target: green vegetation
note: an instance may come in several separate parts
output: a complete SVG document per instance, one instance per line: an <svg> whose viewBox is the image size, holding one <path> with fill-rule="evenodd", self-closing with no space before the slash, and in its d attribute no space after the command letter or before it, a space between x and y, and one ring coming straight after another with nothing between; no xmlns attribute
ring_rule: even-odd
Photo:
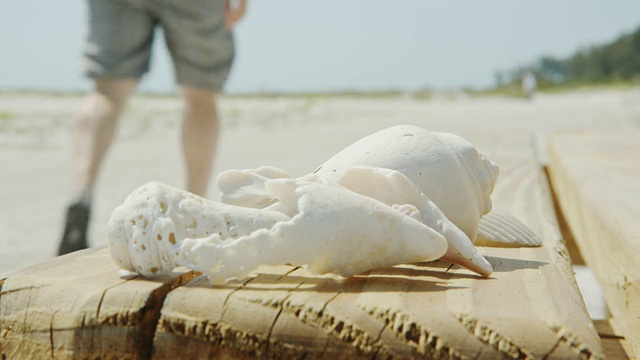
<svg viewBox="0 0 640 360"><path fill-rule="evenodd" d="M11 113L0 111L0 121L5 121L9 120L13 118L13 115Z"/></svg>
<svg viewBox="0 0 640 360"><path fill-rule="evenodd" d="M524 74L531 72L536 76L539 90L558 91L573 90L586 87L624 87L640 85L640 27L634 32L623 35L611 43L582 49L566 59L559 59L547 56L543 56L533 64L515 69L506 73L496 73L496 92L503 92L509 89L517 92L519 84Z"/></svg>
<svg viewBox="0 0 640 360"><path fill-rule="evenodd" d="M543 56L531 64L495 74L496 86L488 89L460 89L466 94L477 96L493 95L515 97L522 97L520 85L523 76L528 73L533 73L537 80L537 89L547 92L558 92L589 88L608 88L621 89L640 86L640 27L633 32L622 35L611 43L585 48L566 58L556 58L549 56ZM229 98L255 98L268 99L281 97L309 99L310 100L328 98L377 98L381 99L403 97L410 97L417 100L428 100L435 94L430 88L409 91L396 89L363 91L359 90L349 90L321 92L263 92L224 94ZM67 91L19 89L0 89L0 95L16 93L21 94L34 94L54 96L77 96L85 93L82 91ZM139 95L152 98L173 98L179 96L177 92L165 93L144 92ZM0 113L0 121L11 119L10 114Z"/></svg>

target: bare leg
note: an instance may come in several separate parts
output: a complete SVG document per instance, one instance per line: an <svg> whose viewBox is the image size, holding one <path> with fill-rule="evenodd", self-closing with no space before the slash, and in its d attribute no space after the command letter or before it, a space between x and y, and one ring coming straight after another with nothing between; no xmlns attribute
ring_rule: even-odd
<svg viewBox="0 0 640 360"><path fill-rule="evenodd" d="M201 196L205 196L207 191L217 147L219 132L219 125L216 104L215 93L211 91L185 86L184 91L185 107L182 131L182 143L185 160L186 170L187 190Z"/></svg>
<svg viewBox="0 0 640 360"><path fill-rule="evenodd" d="M73 165L74 189L78 198L84 200L89 200L105 155L113 139L117 122L123 107L126 101L136 88L137 80L133 79L119 79L117 80L100 80L96 81L94 92L87 96L74 122L73 138L74 142Z"/></svg>
<svg viewBox="0 0 640 360"><path fill-rule="evenodd" d="M58 250L58 256L71 252L82 249L87 247L86 235L90 213L90 204L94 186L105 155L112 141L119 116L126 101L133 92L137 84L137 79L121 79L119 80L96 80L94 91L87 96L73 124L73 140L74 144L73 161L74 193L71 203L68 209L64 231Z"/></svg>

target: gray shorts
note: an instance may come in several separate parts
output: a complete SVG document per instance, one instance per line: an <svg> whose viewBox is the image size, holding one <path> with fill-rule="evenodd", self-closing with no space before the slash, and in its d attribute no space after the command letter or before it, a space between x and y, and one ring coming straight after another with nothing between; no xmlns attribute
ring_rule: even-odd
<svg viewBox="0 0 640 360"><path fill-rule="evenodd" d="M148 71L156 25L163 29L167 46L173 61L176 79L179 84L216 91L221 90L230 70L234 55L234 45L232 33L225 27L224 0L88 0L89 20L89 32L84 54L87 76L95 79L114 78L139 78Z"/></svg>

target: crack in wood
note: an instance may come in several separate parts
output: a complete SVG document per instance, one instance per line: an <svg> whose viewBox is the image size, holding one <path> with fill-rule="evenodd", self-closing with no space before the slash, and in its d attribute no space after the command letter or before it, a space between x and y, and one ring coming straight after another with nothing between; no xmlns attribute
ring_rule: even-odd
<svg viewBox="0 0 640 360"><path fill-rule="evenodd" d="M233 290L226 296L224 301L223 304L223 308L220 315L221 322L224 318L224 316L228 307L227 305L232 295L243 288L249 283L255 279L261 276L262 275L258 275L256 276L248 279L244 281L242 285Z"/></svg>
<svg viewBox="0 0 640 360"><path fill-rule="evenodd" d="M319 312L319 314L321 317L329 304L331 302L337 298L342 292L343 291L338 291L338 292L325 302L325 303L322 308Z"/></svg>
<svg viewBox="0 0 640 360"><path fill-rule="evenodd" d="M542 358L543 360L547 360L559 346L562 342L562 338L560 336L552 347Z"/></svg>
<svg viewBox="0 0 640 360"><path fill-rule="evenodd" d="M477 319L465 314L455 314L454 316L463 326L471 334L482 342L496 349L500 352L509 357L516 359L535 359L536 357L529 351L523 347L517 344L510 339L484 324L483 324Z"/></svg>
<svg viewBox="0 0 640 360"><path fill-rule="evenodd" d="M481 348L480 349L474 356L473 360L477 360L481 357L483 352L485 351L483 350L485 349Z"/></svg>
<svg viewBox="0 0 640 360"><path fill-rule="evenodd" d="M140 337L139 346L139 350L140 358L145 359L151 359L153 351L153 342L160 317L163 303L168 293L176 288L181 286L187 283L197 276L192 270L177 277L172 279L155 290L151 292L144 305L140 310L139 337Z"/></svg>
<svg viewBox="0 0 640 360"><path fill-rule="evenodd" d="M295 267L284 274L280 276L275 280L276 282L289 275L299 269L301 269L301 267L299 266L297 266Z"/></svg>
<svg viewBox="0 0 640 360"><path fill-rule="evenodd" d="M138 277L136 277L131 279L130 279L106 288L102 293L98 304L96 310L96 320L100 319L99 318L101 307L105 296L108 290L112 289L125 283L136 278Z"/></svg>
<svg viewBox="0 0 640 360"><path fill-rule="evenodd" d="M305 306L292 306L291 304L285 303L282 310L294 316L301 322L323 330L328 333L332 334L342 341L350 344L361 353L365 355L373 353L376 348L382 346L382 344L375 344L369 334L355 325L342 320L337 319L333 316L327 315L325 310L321 315L321 312Z"/></svg>
<svg viewBox="0 0 640 360"><path fill-rule="evenodd" d="M599 359L603 358L603 354L597 354L591 349L582 341L574 334L562 327L551 327L551 330L558 335L558 342L567 345L568 348L575 353L581 358L592 359Z"/></svg>
<svg viewBox="0 0 640 360"><path fill-rule="evenodd" d="M53 326L54 319L56 314L59 311L57 310L52 314L49 329L49 337L51 353L51 358L55 358L55 353L54 349L55 349L54 345Z"/></svg>
<svg viewBox="0 0 640 360"><path fill-rule="evenodd" d="M258 299L248 301L262 305L279 309L277 314L272 323L266 340L260 340L258 336L236 329L228 324L217 323L213 325L211 334L207 337L206 341L235 346L245 354L261 352L262 345L267 347L263 357L267 358L280 357L282 350L292 357L316 357L320 354L310 354L308 350L288 342L278 353L271 354L272 348L271 336L277 321L284 312L296 318L303 323L325 331L350 344L363 355L378 353L382 348L385 358L389 356L388 352L381 343L375 344L370 336L363 330L354 325L326 314L326 308L328 304L336 299L340 292L336 294L326 301L321 311L302 305L293 305L287 301L295 290L306 282L302 282L295 287L289 290L287 295L282 301L262 301ZM180 333L180 329L174 329L171 323L167 322L164 327L175 333ZM237 342L238 338L247 338L250 343L242 345Z"/></svg>
<svg viewBox="0 0 640 360"><path fill-rule="evenodd" d="M41 287L31 286L27 286L29 287L15 288L17 289L8 290L4 292L0 293L0 296L8 295L9 294L26 290L38 289ZM2 288L0 285L0 292ZM3 286L4 282L4 280L2 283Z"/></svg>
<svg viewBox="0 0 640 360"><path fill-rule="evenodd" d="M384 332L388 325L389 324L385 323L379 332L374 341L374 343L381 343L381 340L383 332ZM377 348L372 357L372 359L377 359L380 351L382 348L382 346L381 346Z"/></svg>
<svg viewBox="0 0 640 360"><path fill-rule="evenodd" d="M22 336L20 348L24 345L26 335L26 331L28 312L29 307L30 305L32 288L29 288L29 292L27 296L27 300L24 317L22 329Z"/></svg>
<svg viewBox="0 0 640 360"><path fill-rule="evenodd" d="M282 299L281 304L279 307L279 310L271 325L267 336L265 356L268 358L269 356L270 346L271 342L271 338L273 330L280 316L283 311L283 305L286 301L291 295L291 293L297 289L305 283L304 281L300 283L294 288L288 291L286 296ZM292 272L294 272L293 271L286 273L288 274ZM283 278L281 277L276 280Z"/></svg>
<svg viewBox="0 0 640 360"><path fill-rule="evenodd" d="M440 337L429 331L421 324L414 322L408 314L401 313L400 311L394 311L387 309L382 311L377 308L362 308L371 316L379 321L383 321L385 325L380 334L380 336L386 327L400 339L420 354L429 358L446 359L462 359L463 357L461 353L447 345Z"/></svg>
<svg viewBox="0 0 640 360"><path fill-rule="evenodd" d="M273 321L270 327L267 337L265 355L266 358L270 357L269 356L270 346L272 333L276 323L281 314L283 310L284 309L280 308Z"/></svg>

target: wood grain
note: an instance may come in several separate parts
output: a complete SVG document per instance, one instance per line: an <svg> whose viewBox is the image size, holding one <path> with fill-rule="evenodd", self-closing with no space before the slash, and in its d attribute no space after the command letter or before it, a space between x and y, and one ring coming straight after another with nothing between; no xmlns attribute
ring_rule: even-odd
<svg viewBox="0 0 640 360"><path fill-rule="evenodd" d="M594 272L603 289L608 307L614 319L612 323L626 339L635 357L640 357L640 222L640 163L638 159L640 152L640 130L630 130L625 132L605 133L559 133L552 137L550 143L550 174L562 208L587 264Z"/></svg>
<svg viewBox="0 0 640 360"><path fill-rule="evenodd" d="M452 268L442 262L411 264L373 271L342 281L326 276L314 276L303 269L290 267L264 268L246 281L214 288L202 277L168 294L156 334L154 358L167 359L186 353L191 357L223 354L235 357L286 358L406 358L415 357L438 358L492 358L502 357L525 358L602 358L602 350L599 339L588 316L573 276L569 257L558 228L546 179L536 159L531 136L527 134L496 135L474 134L467 137L501 165L502 173L494 198L495 206L512 213L530 226L544 241L544 248L481 248L496 270L491 279L481 279L467 270Z"/></svg>
<svg viewBox="0 0 640 360"><path fill-rule="evenodd" d="M628 345L623 335L616 332L611 325L610 320L595 320L594 325L598 333L602 340L605 355L607 360L628 360L629 358L628 353L631 353L627 349Z"/></svg>
<svg viewBox="0 0 640 360"><path fill-rule="evenodd" d="M106 248L82 251L56 258L50 262L13 273L4 281L0 294L0 339L2 355L9 359L76 358L102 358L123 359L148 357L161 305L165 295L173 288L193 278L193 272L176 272L166 279L152 281L136 276L122 276L113 262Z"/></svg>
<svg viewBox="0 0 640 360"><path fill-rule="evenodd" d="M261 268L248 279L213 288L206 279L191 272L176 272L169 278L156 281L120 276L106 249L90 250L55 259L49 263L9 274L0 291L1 352L9 358L205 358L462 358L494 359L499 358L603 358L602 347L573 278L569 257L558 228L547 183L536 158L532 137L527 134L487 134L473 133L466 136L501 166L502 173L493 197L495 207L511 213L530 226L543 240L545 246L538 248L479 248L495 268L489 280L443 262L408 264L372 271L343 280L328 276L313 275L301 268L286 266Z"/></svg>

